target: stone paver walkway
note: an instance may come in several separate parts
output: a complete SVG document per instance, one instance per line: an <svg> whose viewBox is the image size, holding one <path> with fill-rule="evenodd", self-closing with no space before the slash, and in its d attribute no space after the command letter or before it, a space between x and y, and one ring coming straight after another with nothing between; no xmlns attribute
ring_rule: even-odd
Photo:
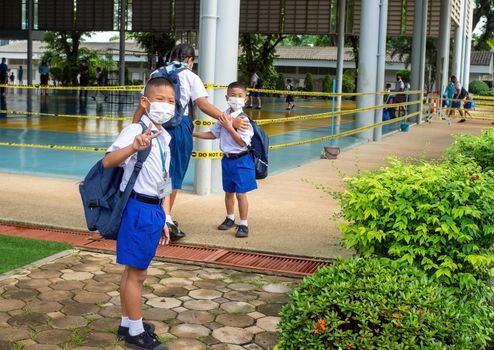
<svg viewBox="0 0 494 350"><path fill-rule="evenodd" d="M150 266L143 294L144 309L143 318L156 326L156 332L167 344L170 350L249 350L272 349L277 342L278 311L288 299L288 293L301 280L291 278L236 271L230 269L214 268L155 261ZM113 255L82 251L75 251L68 255L47 263L17 272L0 280L0 349L10 350L101 349L124 349L123 342L117 341L115 334L120 318L118 286L123 267L115 264Z"/></svg>

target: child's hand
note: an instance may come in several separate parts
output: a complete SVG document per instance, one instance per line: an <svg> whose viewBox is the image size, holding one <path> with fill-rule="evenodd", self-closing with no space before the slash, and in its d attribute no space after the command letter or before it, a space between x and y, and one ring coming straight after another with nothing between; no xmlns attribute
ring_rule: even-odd
<svg viewBox="0 0 494 350"><path fill-rule="evenodd" d="M229 115L222 114L219 118L218 121L220 122L222 127L228 130L231 129L233 129L233 118Z"/></svg>
<svg viewBox="0 0 494 350"><path fill-rule="evenodd" d="M163 228L162 236L159 243L162 245L166 245L169 244L170 240L169 228L166 222Z"/></svg>
<svg viewBox="0 0 494 350"><path fill-rule="evenodd" d="M247 130L249 126L250 122L249 122L248 118L247 118L243 116L239 116L233 120L233 127L238 130Z"/></svg>
<svg viewBox="0 0 494 350"><path fill-rule="evenodd" d="M135 151L141 151L149 147L151 143L151 140L159 136L161 132L160 130L156 133L152 135L151 134L152 123L151 122L145 132L136 136L135 138L132 146Z"/></svg>

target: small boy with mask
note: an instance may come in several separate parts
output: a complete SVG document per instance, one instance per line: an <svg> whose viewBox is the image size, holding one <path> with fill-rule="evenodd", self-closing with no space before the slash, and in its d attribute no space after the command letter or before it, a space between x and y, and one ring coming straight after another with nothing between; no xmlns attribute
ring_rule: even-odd
<svg viewBox="0 0 494 350"><path fill-rule="evenodd" d="M254 132L251 124L244 130L233 128L233 119L243 116L243 108L247 100L247 94L246 87L238 82L233 82L228 86L226 98L230 107L225 112L211 128L209 132L194 132L192 136L203 139L220 139L220 148L224 154L222 161L222 173L223 189L225 192L225 201L227 216L223 222L218 227L219 230L227 230L235 226L234 208L235 204L235 197L237 198L240 215L240 222L237 228L236 237L241 238L247 238L249 232L247 219L248 213L248 201L246 193L257 188L255 173L255 169L253 157L249 149Z"/></svg>
<svg viewBox="0 0 494 350"><path fill-rule="evenodd" d="M154 325L142 322L142 287L147 274L147 269L153 258L159 243L166 244L170 241L168 228L165 224L165 213L162 206L164 198L171 193L171 180L168 174L170 161L170 135L162 128L162 124L171 119L175 113L175 87L170 80L161 77L150 79L147 83L139 104L145 112L141 120L148 128L142 133L143 127L138 123L133 123L124 128L113 144L108 149L103 161L103 167L108 168L120 166L124 168L124 173L119 190L124 190L134 169L138 152L151 147L149 155L143 164L125 208L117 238L116 258L117 263L126 266L121 278L120 295L122 317L118 333L118 338L125 341L126 346L133 349L152 350L167 350L166 346L160 342L154 333Z"/></svg>

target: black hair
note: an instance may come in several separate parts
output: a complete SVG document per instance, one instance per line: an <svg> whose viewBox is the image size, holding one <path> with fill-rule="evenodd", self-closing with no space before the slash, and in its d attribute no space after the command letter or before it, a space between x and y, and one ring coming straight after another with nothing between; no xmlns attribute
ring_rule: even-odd
<svg viewBox="0 0 494 350"><path fill-rule="evenodd" d="M291 83L291 79L287 79L287 82L290 83Z"/></svg>
<svg viewBox="0 0 494 350"><path fill-rule="evenodd" d="M239 82L235 81L235 82L230 83L227 88L227 94L230 93L230 90L236 88L238 88L244 90L246 93L247 89L246 86L243 84Z"/></svg>
<svg viewBox="0 0 494 350"><path fill-rule="evenodd" d="M455 81L457 79L455 75L453 75L449 78L452 80L454 79Z"/></svg>
<svg viewBox="0 0 494 350"><path fill-rule="evenodd" d="M4 56L2 59L2 62L5 62L6 60L6 58Z"/></svg>
<svg viewBox="0 0 494 350"><path fill-rule="evenodd" d="M156 78L151 78L146 84L144 90L144 95L147 96L148 92L149 89L152 88L164 86L165 87L171 87L175 92L175 87L171 80L165 77L154 77Z"/></svg>
<svg viewBox="0 0 494 350"><path fill-rule="evenodd" d="M190 57L194 59L195 57L195 52L194 48L189 44L183 43L178 45L174 48L170 54L170 61L175 60L181 62L185 60L185 58Z"/></svg>

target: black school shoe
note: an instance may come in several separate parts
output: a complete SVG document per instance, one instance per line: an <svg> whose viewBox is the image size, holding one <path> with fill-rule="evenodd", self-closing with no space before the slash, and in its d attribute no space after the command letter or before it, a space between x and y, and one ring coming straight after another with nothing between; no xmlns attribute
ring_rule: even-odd
<svg viewBox="0 0 494 350"><path fill-rule="evenodd" d="M128 348L138 350L168 350L168 347L160 342L157 338L145 331L140 334L135 336L129 336L131 335L126 336L125 341L125 346Z"/></svg>
<svg viewBox="0 0 494 350"><path fill-rule="evenodd" d="M224 221L218 226L218 230L227 230L234 227L235 225L234 220L230 219L231 218L226 217Z"/></svg>
<svg viewBox="0 0 494 350"><path fill-rule="evenodd" d="M186 234L178 228L178 224L176 223L171 223L167 222L170 234L170 240L171 242L175 242L186 236Z"/></svg>
<svg viewBox="0 0 494 350"><path fill-rule="evenodd" d="M248 226L242 225L238 225L237 228L236 235L234 235L238 238L244 238L248 237L248 233L249 231Z"/></svg>
<svg viewBox="0 0 494 350"><path fill-rule="evenodd" d="M128 335L129 337L129 328L127 327L119 326L118 328L117 335L117 339L120 340L124 340ZM143 327L145 331L149 333L154 334L155 327L154 324L143 322Z"/></svg>

